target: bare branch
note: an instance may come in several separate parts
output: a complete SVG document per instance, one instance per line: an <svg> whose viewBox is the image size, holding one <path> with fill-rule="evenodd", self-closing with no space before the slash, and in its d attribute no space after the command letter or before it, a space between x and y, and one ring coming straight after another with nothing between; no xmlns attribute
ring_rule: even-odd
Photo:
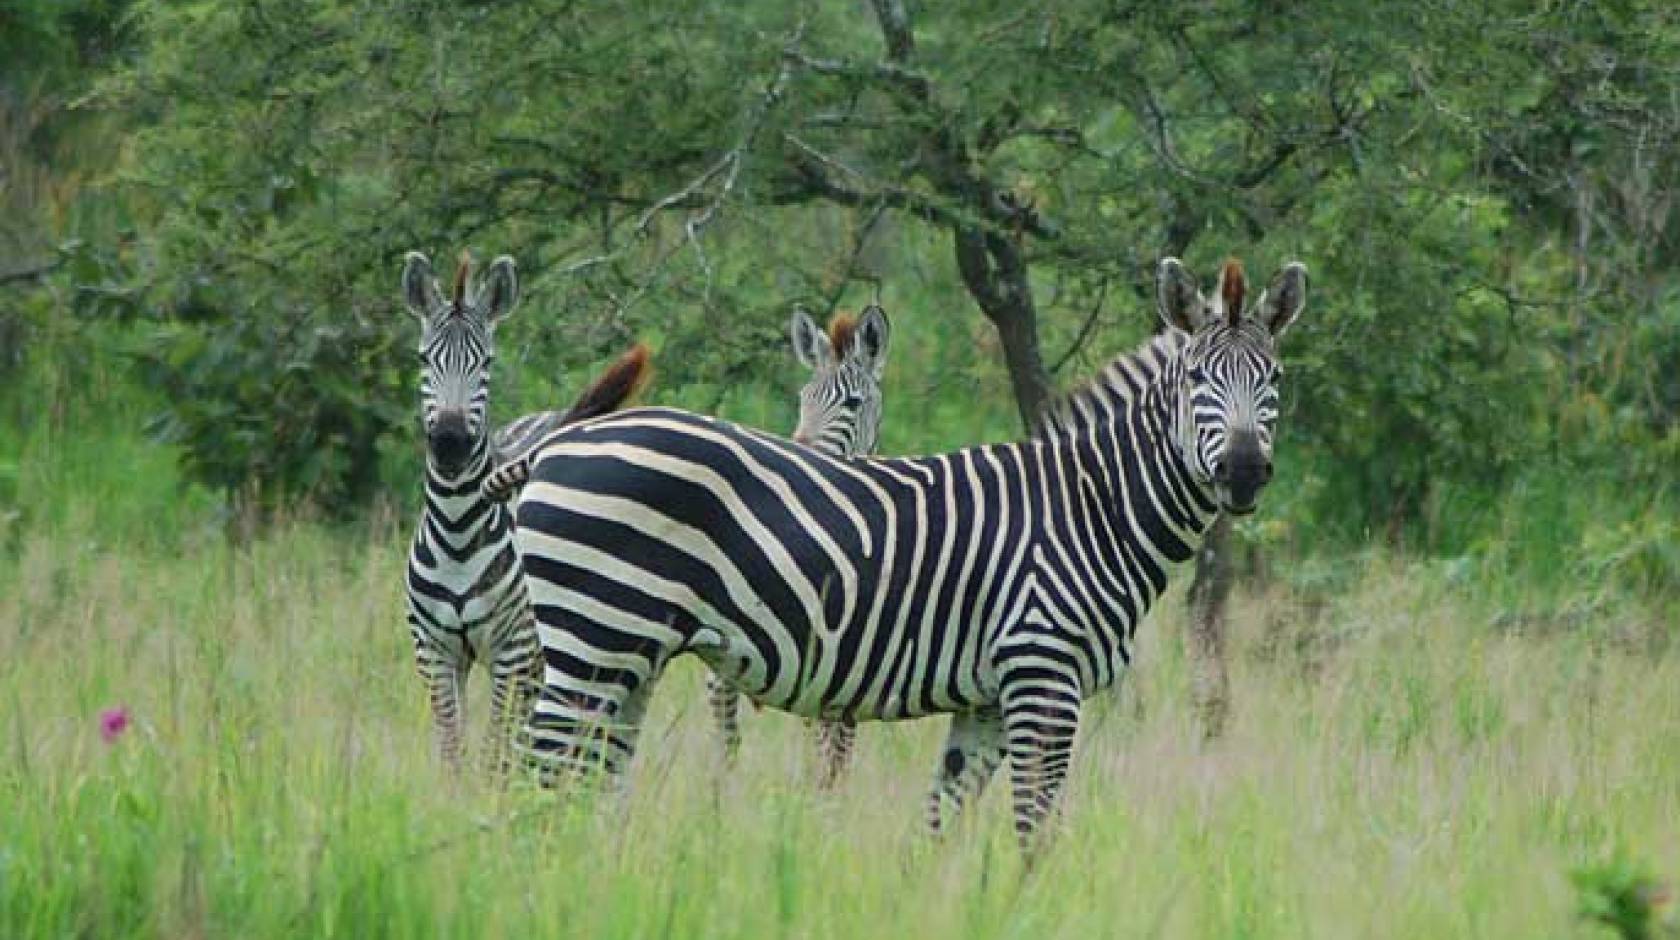
<svg viewBox="0 0 1680 940"><path fill-rule="evenodd" d="M1057 374L1077 354L1082 350L1099 318L1110 284L1109 279L1105 277L1101 282L1097 297L1081 329L1066 351L1050 368L1050 374Z"/></svg>
<svg viewBox="0 0 1680 940"><path fill-rule="evenodd" d="M927 77L907 67L891 62L881 62L865 65L858 65L843 59L822 59L810 57L791 47L784 55L789 61L814 74L843 78L849 81L877 84L899 93L908 95L913 101L926 102L931 98L931 83Z"/></svg>
<svg viewBox="0 0 1680 940"><path fill-rule="evenodd" d="M615 261L648 235L656 218L668 211L683 208L695 208L700 211L683 221L684 240L658 257L640 282L623 298L611 295L620 314L626 311L643 297L662 278L662 269L685 246L692 248L706 277L705 297L709 298L713 280L712 267L701 245L700 235L715 219L736 190L741 171L771 111L781 99L794 71L794 61L785 53L777 73L744 116L742 129L735 144L682 187L654 201L637 218L629 238L616 249L574 262L559 269L561 275L572 275ZM805 23L801 21L788 43L788 50L795 48L804 35Z"/></svg>
<svg viewBox="0 0 1680 940"><path fill-rule="evenodd" d="M16 271L0 274L0 284L8 284L19 281L39 279L43 277L62 266L65 260L61 257L51 262Z"/></svg>
<svg viewBox="0 0 1680 940"><path fill-rule="evenodd" d="M887 207L884 202L878 202L870 211L869 215L855 233L846 263L835 286L826 299L825 310L825 319L833 314L848 283L853 280L857 272L857 266L869 237L883 216ZM878 278L869 278L875 288L877 299L880 291L880 283Z"/></svg>

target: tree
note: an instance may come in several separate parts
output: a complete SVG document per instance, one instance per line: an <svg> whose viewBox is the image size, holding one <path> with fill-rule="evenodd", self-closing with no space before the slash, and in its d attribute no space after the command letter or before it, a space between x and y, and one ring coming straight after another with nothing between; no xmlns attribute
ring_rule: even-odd
<svg viewBox="0 0 1680 940"><path fill-rule="evenodd" d="M1081 0L1028 10L1007 2L788 6L780 3L454 4L360 0L137 5L140 53L98 99L128 105L140 125L127 180L151 213L140 284L173 328L159 357L188 364L235 318L277 322L270 335L296 336L330 323L354 336L356 355L307 367L348 370L342 384L403 413L403 337L389 315L396 258L411 247L449 254L466 243L512 251L555 326L533 340L552 361L575 366L645 332L685 349L661 368L667 383L720 390L765 372L789 301L831 306L873 275L860 260L887 234L929 245L996 334L1022 420L1030 422L1068 365L1128 344L1148 329L1148 277L1160 254L1179 254L1201 271L1240 251L1256 269L1299 255L1313 268L1317 316L1291 341L1285 448L1322 472L1301 480L1293 512L1320 534L1401 533L1430 514L1443 481L1494 485L1542 451L1553 349L1570 362L1604 363L1570 380L1600 386L1615 353L1619 311L1637 305L1645 343L1672 349L1672 258L1666 176L1672 78L1658 67L1677 37L1655 2L1528 14L1520 4L1256 4L1222 0L1178 6ZM1608 382L1664 435L1675 410L1663 371ZM214 377L175 386L199 400L225 398ZM955 297L924 312L960 323ZM393 418L365 432L399 438L406 424ZM1628 288L1577 290L1584 257L1590 282ZM304 436L274 446L313 448Z"/></svg>

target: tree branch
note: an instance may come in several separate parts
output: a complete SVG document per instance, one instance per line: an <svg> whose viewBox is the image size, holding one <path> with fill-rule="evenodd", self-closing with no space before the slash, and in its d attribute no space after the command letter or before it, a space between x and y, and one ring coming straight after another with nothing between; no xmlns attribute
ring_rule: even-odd
<svg viewBox="0 0 1680 940"><path fill-rule="evenodd" d="M810 73L842 78L854 83L866 83L877 84L909 97L917 103L924 103L931 99L931 83L927 77L902 65L890 62L879 62L867 65L858 65L843 59L822 59L810 57L795 49L789 49L784 55L791 62Z"/></svg>
<svg viewBox="0 0 1680 940"><path fill-rule="evenodd" d="M1085 345L1100 315L1110 283L1106 276L1101 282L1097 297L1081 329L1067 349L1049 369L1052 374L1058 373Z"/></svg>
<svg viewBox="0 0 1680 940"><path fill-rule="evenodd" d="M871 0L883 37L888 61L900 64L907 63L914 52L914 36L908 12L902 0Z"/></svg>
<svg viewBox="0 0 1680 940"><path fill-rule="evenodd" d="M629 238L619 248L566 265L557 273L572 275L616 260L648 234L655 218L667 211L680 208L697 208L699 212L683 222L684 241L658 257L640 284L624 300L614 299L621 313L638 301L660 277L662 268L686 245L692 247L707 279L706 296L710 291L712 269L700 242L700 234L715 218L736 189L742 168L771 110L780 101L793 73L793 62L785 54L777 73L744 116L743 129L733 146L682 187L654 201L638 216ZM805 24L802 20L786 46L791 51L803 37ZM707 193L716 182L715 192Z"/></svg>
<svg viewBox="0 0 1680 940"><path fill-rule="evenodd" d="M8 284L19 281L40 279L63 265L65 259L61 257L50 262L21 270L0 274L0 285Z"/></svg>

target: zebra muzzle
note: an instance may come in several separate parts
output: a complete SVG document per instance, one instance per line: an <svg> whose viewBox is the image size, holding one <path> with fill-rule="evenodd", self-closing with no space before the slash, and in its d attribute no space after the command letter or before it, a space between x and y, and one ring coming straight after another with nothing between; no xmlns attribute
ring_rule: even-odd
<svg viewBox="0 0 1680 940"><path fill-rule="evenodd" d="M1258 438L1251 433L1239 433L1233 435L1226 451L1214 464L1214 479L1225 498L1225 509L1233 514L1244 515L1254 511L1260 490L1271 480L1273 472L1272 461L1260 446Z"/></svg>
<svg viewBox="0 0 1680 940"><path fill-rule="evenodd" d="M474 443L464 412L447 411L439 414L428 431L428 448L438 464L443 467L460 467L471 455Z"/></svg>

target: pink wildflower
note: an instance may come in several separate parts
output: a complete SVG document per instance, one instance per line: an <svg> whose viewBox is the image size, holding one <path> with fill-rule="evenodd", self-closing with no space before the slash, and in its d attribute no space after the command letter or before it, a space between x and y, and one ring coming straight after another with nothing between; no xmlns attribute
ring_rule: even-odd
<svg viewBox="0 0 1680 940"><path fill-rule="evenodd" d="M113 743L127 731L131 720L130 712L126 706L120 706L115 708L105 709L100 716L100 732L103 739L107 744Z"/></svg>

